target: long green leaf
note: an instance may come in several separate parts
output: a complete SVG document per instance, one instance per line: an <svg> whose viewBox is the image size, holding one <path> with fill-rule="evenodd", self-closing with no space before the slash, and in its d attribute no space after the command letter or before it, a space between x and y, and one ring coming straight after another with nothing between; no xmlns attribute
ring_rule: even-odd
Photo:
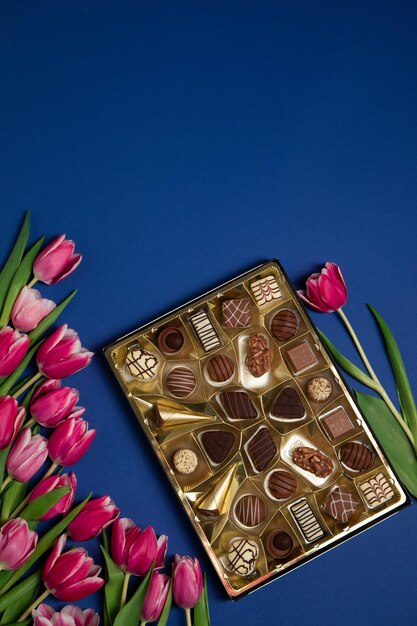
<svg viewBox="0 0 417 626"><path fill-rule="evenodd" d="M24 614L34 601L39 587L41 577L40 572L36 572L31 576L29 577L18 586L20 589L20 593L15 598L14 602L7 607L0 621L1 626L14 622L23 614Z"/></svg>
<svg viewBox="0 0 417 626"><path fill-rule="evenodd" d="M32 358L40 346L41 341L30 348L24 358L14 372L9 376L6 379L0 386L0 396L8 393L10 389L14 386L24 372L26 368L29 364Z"/></svg>
<svg viewBox="0 0 417 626"><path fill-rule="evenodd" d="M409 427L417 443L417 409L413 394L402 357L396 341L392 332L380 314L370 304L368 306L376 321L383 336L387 350L388 355L394 376L401 406L407 421Z"/></svg>
<svg viewBox="0 0 417 626"><path fill-rule="evenodd" d="M408 438L382 399L355 390L355 392L359 405L371 427L374 431L386 455L391 462L399 477L411 494L417 497L417 458L413 448Z"/></svg>
<svg viewBox="0 0 417 626"><path fill-rule="evenodd" d="M66 485L55 489L42 495L30 502L26 506L18 516L28 521L33 520L39 520L44 515L64 497L71 489L69 485Z"/></svg>
<svg viewBox="0 0 417 626"><path fill-rule="evenodd" d="M38 570L25 579L25 580L18 585L0 598L0 612L4 611L10 606L17 602L20 596L33 589L36 589L39 584L41 580L41 574L40 570ZM23 610L19 613L22 614Z"/></svg>
<svg viewBox="0 0 417 626"><path fill-rule="evenodd" d="M36 562L44 553L51 549L58 536L65 530L68 525L78 514L89 500L91 496L91 493L85 500L72 510L59 522L41 537L34 552L26 562L26 563L13 573L13 574L5 583L0 593L0 596L4 595ZM1 572L2 574L6 572Z"/></svg>
<svg viewBox="0 0 417 626"><path fill-rule="evenodd" d="M153 570L153 566L152 566L136 591L130 599L119 612L114 622L114 626L137 626L140 620L141 612L145 599L148 588L150 583Z"/></svg>
<svg viewBox="0 0 417 626"><path fill-rule="evenodd" d="M112 626L117 615L120 609L124 577L123 571L119 569L109 555L105 548L101 546L105 562L106 579L107 581L104 589L105 601L105 613L111 626Z"/></svg>
<svg viewBox="0 0 417 626"><path fill-rule="evenodd" d="M28 626L31 622L33 623L32 619L31 618L29 619L28 617L28 619L21 621L6 624L3 626Z"/></svg>
<svg viewBox="0 0 417 626"><path fill-rule="evenodd" d="M321 338L324 342L335 360L345 371L360 382L369 387L376 390L377 386L375 382L361 370L353 363L348 359L341 354L327 336L318 329L317 331Z"/></svg>
<svg viewBox="0 0 417 626"><path fill-rule="evenodd" d="M208 604L208 598L206 577L204 577L204 584L202 592L200 597L194 609L194 626L210 626L210 618Z"/></svg>
<svg viewBox="0 0 417 626"><path fill-rule="evenodd" d="M32 273L33 264L37 256L44 241L45 237L43 236L28 250L15 273L15 274L10 285L0 320L0 326L3 326L8 323L14 303L22 288L28 281Z"/></svg>
<svg viewBox="0 0 417 626"><path fill-rule="evenodd" d="M75 295L78 292L75 290L50 312L39 324L34 330L29 333L29 336L32 344L40 338L49 328L55 321L63 311Z"/></svg>
<svg viewBox="0 0 417 626"><path fill-rule="evenodd" d="M173 579L171 576L171 579L168 594L165 602L164 607L158 622L157 626L166 626L170 612L172 603L172 593Z"/></svg>
<svg viewBox="0 0 417 626"><path fill-rule="evenodd" d="M3 483L5 471L5 467L8 454L11 446L8 447L0 451L0 485Z"/></svg>
<svg viewBox="0 0 417 626"><path fill-rule="evenodd" d="M29 236L30 220L30 214L27 210L23 224L15 244L3 268L0 273L0 311L2 311L12 279L16 271L19 266L25 250Z"/></svg>
<svg viewBox="0 0 417 626"><path fill-rule="evenodd" d="M13 480L5 491L2 501L1 506L1 520L2 522L6 521L9 517L11 512L17 507L26 495L27 488L27 484L18 482Z"/></svg>

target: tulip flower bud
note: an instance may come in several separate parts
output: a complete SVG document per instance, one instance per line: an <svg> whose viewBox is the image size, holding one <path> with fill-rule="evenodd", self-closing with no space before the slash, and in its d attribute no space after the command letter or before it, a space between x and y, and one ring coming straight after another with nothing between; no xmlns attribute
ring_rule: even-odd
<svg viewBox="0 0 417 626"><path fill-rule="evenodd" d="M203 587L203 578L199 563L197 559L192 560L189 556L180 556L176 554L174 561L173 588L173 594L175 602L179 607L186 609L193 608L197 603L200 597Z"/></svg>
<svg viewBox="0 0 417 626"><path fill-rule="evenodd" d="M76 547L66 552L62 552L66 542L66 535L61 535L47 559L42 572L42 577L45 588L59 600L72 602L77 601L95 592L103 586L105 581L98 576L101 570L99 566L95 564L93 560L84 549Z"/></svg>
<svg viewBox="0 0 417 626"><path fill-rule="evenodd" d="M94 429L88 430L88 422L78 417L70 417L60 424L52 434L48 442L48 449L49 455L53 462L58 465L71 466L80 460L90 447L96 433Z"/></svg>
<svg viewBox="0 0 417 626"><path fill-rule="evenodd" d="M67 240L64 235L60 235L40 252L33 265L33 272L36 279L49 285L53 285L62 280L72 273L80 263L82 259L82 254L74 254L75 244L72 240Z"/></svg>
<svg viewBox="0 0 417 626"><path fill-rule="evenodd" d="M53 475L44 479L33 489L28 498L29 502L45 494L55 490L61 487L68 486L70 487L70 491L65 495L45 514L39 519L44 520L49 520L56 516L61 514L65 515L69 510L74 500L77 483L76 477L74 473L69 474Z"/></svg>
<svg viewBox="0 0 417 626"><path fill-rule="evenodd" d="M157 545L157 551L155 559L155 570L160 569L164 567L165 563L165 559L168 543L168 538L166 535L162 535L158 538Z"/></svg>
<svg viewBox="0 0 417 626"><path fill-rule="evenodd" d="M88 501L81 511L67 527L67 533L74 541L86 541L98 535L101 530L109 526L119 516L120 512L112 499L108 496L104 496Z"/></svg>
<svg viewBox="0 0 417 626"><path fill-rule="evenodd" d="M306 281L306 291L300 290L298 294L309 306L318 311L323 312L333 312L339 309L345 305L347 300L347 288L341 271L338 265L331 262L327 262L321 272L312 274Z"/></svg>
<svg viewBox="0 0 417 626"><path fill-rule="evenodd" d="M22 483L28 482L36 473L40 468L48 456L47 442L46 438L38 434L33 436L32 435L30 428L25 428L18 436L13 444L6 461L6 468L9 475L14 479Z"/></svg>
<svg viewBox="0 0 417 626"><path fill-rule="evenodd" d="M2 396L0 399L0 450L7 448L14 440L18 432L25 415L25 408L19 406L16 400L10 396Z"/></svg>
<svg viewBox="0 0 417 626"><path fill-rule="evenodd" d="M156 558L158 547L156 536L153 528L149 526L142 531L133 521L127 518L116 519L113 525L111 541L111 554L113 559L118 566L126 572L138 576L142 576L147 573L153 562Z"/></svg>
<svg viewBox="0 0 417 626"><path fill-rule="evenodd" d="M74 373L82 369L88 365L93 357L93 353L82 347L77 333L73 330L68 328L67 324L63 324L45 340L38 350L36 357L38 368L41 374L49 378L61 379Z"/></svg>
<svg viewBox="0 0 417 626"><path fill-rule="evenodd" d="M30 340L28 336L20 333L9 326L4 326L0 331L0 377L5 377L10 375L19 365L27 352L29 346Z"/></svg>
<svg viewBox="0 0 417 626"><path fill-rule="evenodd" d="M14 304L11 315L12 322L16 330L28 332L37 327L41 320L45 318L56 306L53 301L43 298L38 290L24 286L20 292Z"/></svg>
<svg viewBox="0 0 417 626"><path fill-rule="evenodd" d="M170 583L170 579L167 575L154 571L146 595L141 614L141 622L152 622L157 621L160 617L165 604L169 589Z"/></svg>
<svg viewBox="0 0 417 626"><path fill-rule="evenodd" d="M78 401L79 397L78 391L69 387L61 387L61 381L51 379L43 382L36 390L32 398L30 406L30 411L33 418L39 424L48 428L54 428L68 417Z"/></svg>
<svg viewBox="0 0 417 626"><path fill-rule="evenodd" d="M0 529L0 570L16 570L24 564L33 553L37 545L38 537L36 532L29 530L27 522L19 517L8 521Z"/></svg>
<svg viewBox="0 0 417 626"><path fill-rule="evenodd" d="M32 611L32 615L34 626L98 626L100 618L98 614L92 609L87 609L83 610L77 606L73 605L67 605L59 611L55 611L55 609L45 603L38 605L38 608Z"/></svg>

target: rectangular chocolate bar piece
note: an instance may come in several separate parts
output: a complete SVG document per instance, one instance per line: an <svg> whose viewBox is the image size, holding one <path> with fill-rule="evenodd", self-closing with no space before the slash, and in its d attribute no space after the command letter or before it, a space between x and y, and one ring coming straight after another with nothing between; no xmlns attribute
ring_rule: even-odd
<svg viewBox="0 0 417 626"><path fill-rule="evenodd" d="M198 337L205 352L208 352L217 348L222 345L221 341L207 313L203 308L189 317L189 319Z"/></svg>
<svg viewBox="0 0 417 626"><path fill-rule="evenodd" d="M290 512L303 536L307 543L311 543L320 539L324 536L324 532L319 523L307 500L304 498L289 507Z"/></svg>

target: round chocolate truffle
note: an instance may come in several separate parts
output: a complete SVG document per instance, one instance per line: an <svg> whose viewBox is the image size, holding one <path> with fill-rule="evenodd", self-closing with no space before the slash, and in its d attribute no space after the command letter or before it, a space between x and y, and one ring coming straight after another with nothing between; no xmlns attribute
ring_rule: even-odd
<svg viewBox="0 0 417 626"><path fill-rule="evenodd" d="M296 334L298 326L298 319L294 312L288 309L283 309L276 314L273 319L271 325L271 333L273 337L280 341L287 341L292 338Z"/></svg>
<svg viewBox="0 0 417 626"><path fill-rule="evenodd" d="M158 336L158 343L160 348L164 353L169 354L173 354L179 352L183 346L184 342L184 337L182 333L178 328L172 327L167 327L160 332Z"/></svg>
<svg viewBox="0 0 417 626"><path fill-rule="evenodd" d="M280 500L284 500L289 498L295 493L297 486L297 481L294 475L289 470L273 470L266 479L266 488L273 499Z"/></svg>
<svg viewBox="0 0 417 626"><path fill-rule="evenodd" d="M267 510L264 501L259 497L255 495L245 495L238 500L234 509L235 516L238 522L244 526L249 528L253 528L259 525L265 518Z"/></svg>
<svg viewBox="0 0 417 626"><path fill-rule="evenodd" d="M206 373L209 380L218 383L222 383L226 382L230 380L234 373L235 369L234 365L230 358L226 356L220 355L216 355L211 358L208 362L206 368Z"/></svg>
<svg viewBox="0 0 417 626"><path fill-rule="evenodd" d="M198 384L194 373L190 368L183 366L172 368L167 375L165 383L168 390L173 397L184 398L192 394Z"/></svg>
<svg viewBox="0 0 417 626"><path fill-rule="evenodd" d="M266 546L268 551L273 557L277 559L281 559L285 558L292 552L293 548L293 541L291 537L287 532L279 530L272 530L268 535L266 541Z"/></svg>
<svg viewBox="0 0 417 626"><path fill-rule="evenodd" d="M373 456L371 451L364 443L352 441L354 442L349 442L343 445L340 450L340 459L343 464L350 469L356 471L363 471L368 469L371 465L373 461Z"/></svg>
<svg viewBox="0 0 417 626"><path fill-rule="evenodd" d="M199 463L197 455L193 450L183 448L176 451L173 457L173 464L175 469L179 474L186 475L193 473L196 469Z"/></svg>
<svg viewBox="0 0 417 626"><path fill-rule="evenodd" d="M333 391L333 387L330 381L326 377L318 376L313 378L308 382L307 389L307 394L310 399L315 402L320 403L327 401L330 397Z"/></svg>

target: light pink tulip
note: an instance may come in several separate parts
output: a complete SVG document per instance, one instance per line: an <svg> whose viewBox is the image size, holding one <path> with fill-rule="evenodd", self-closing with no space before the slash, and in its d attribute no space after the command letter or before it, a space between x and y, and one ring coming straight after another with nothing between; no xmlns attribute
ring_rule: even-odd
<svg viewBox="0 0 417 626"><path fill-rule="evenodd" d="M33 267L34 276L39 280L47 284L52 285L62 280L72 273L80 263L82 259L82 254L74 254L75 244L72 240L67 240L64 235L60 235L40 252L35 261Z"/></svg>
<svg viewBox="0 0 417 626"><path fill-rule="evenodd" d="M45 376L49 378L61 379L74 373L86 367L90 362L94 353L89 351L82 347L77 333L73 330L68 328L68 324L63 324L45 340L38 350L36 358L39 371Z"/></svg>
<svg viewBox="0 0 417 626"><path fill-rule="evenodd" d="M17 330L13 330L10 326L4 326L0 331L0 377L5 377L9 375L18 367L25 355L28 349L30 341L28 335L20 334Z"/></svg>
<svg viewBox="0 0 417 626"><path fill-rule="evenodd" d="M141 622L152 622L157 621L160 617L165 604L169 589L170 583L170 579L167 575L154 571L152 577L145 599L142 609L141 616Z"/></svg>
<svg viewBox="0 0 417 626"><path fill-rule="evenodd" d="M14 304L11 316L12 322L15 328L20 331L28 332L37 327L41 320L42 320L57 306L53 301L43 298L38 290L24 286L20 292Z"/></svg>
<svg viewBox="0 0 417 626"><path fill-rule="evenodd" d="M69 510L74 500L77 483L76 477L74 473L69 474L53 475L44 479L37 485L35 487L28 497L30 502L43 495L61 487L70 486L70 491L65 495L44 515L39 519L44 520L49 520L56 516L61 514L65 515Z"/></svg>
<svg viewBox="0 0 417 626"><path fill-rule="evenodd" d="M88 430L88 422L78 417L70 417L58 426L49 439L48 446L49 455L53 462L59 465L70 466L78 462L87 451L91 445L96 433L94 429Z"/></svg>
<svg viewBox="0 0 417 626"><path fill-rule="evenodd" d="M119 516L120 512L112 499L108 496L103 496L88 501L81 511L67 527L67 532L72 539L76 541L86 541L98 535L101 530L109 526Z"/></svg>
<svg viewBox="0 0 417 626"><path fill-rule="evenodd" d="M180 556L176 554L174 561L173 588L173 594L175 602L179 607L186 609L193 608L197 603L201 594L203 586L203 579L201 570L198 559L192 559L188 556Z"/></svg>
<svg viewBox="0 0 417 626"><path fill-rule="evenodd" d="M0 529L0 570L15 570L25 563L34 551L37 545L38 537L36 532L29 530L27 522L19 517L8 521Z"/></svg>
<svg viewBox="0 0 417 626"><path fill-rule="evenodd" d="M300 290L298 294L309 306L318 311L323 312L333 312L339 309L345 305L347 300L347 288L341 271L338 265L331 262L327 262L321 272L312 274L306 281L306 291Z"/></svg>
<svg viewBox="0 0 417 626"><path fill-rule="evenodd" d="M32 611L32 615L34 626L98 626L100 619L98 614L92 609L87 609L83 610L77 606L73 605L68 605L57 611L47 604L43 603L36 609Z"/></svg>
<svg viewBox="0 0 417 626"><path fill-rule="evenodd" d="M19 406L16 400L10 396L2 396L0 399L0 450L7 448L14 440L18 432L25 415L25 408Z"/></svg>
<svg viewBox="0 0 417 626"><path fill-rule="evenodd" d="M66 542L66 535L61 535L47 559L42 572L42 577L45 588L52 594L60 600L71 602L77 601L95 592L103 586L105 581L99 576L101 569L93 560L84 549L76 547L66 552L62 552Z"/></svg>
<svg viewBox="0 0 417 626"><path fill-rule="evenodd" d="M77 390L69 387L61 387L61 381L50 379L43 382L36 390L32 398L30 406L30 411L31 415L35 421L43 426L50 428L54 428L68 417L79 399L79 394Z"/></svg>
<svg viewBox="0 0 417 626"><path fill-rule="evenodd" d="M158 547L157 541L154 529L150 526L143 530L134 524L134 522L128 518L122 518L115 521L112 528L111 547L111 554L113 559L118 566L126 572L138 576L142 576L147 573L153 562L156 558Z"/></svg>
<svg viewBox="0 0 417 626"><path fill-rule="evenodd" d="M43 464L48 455L47 443L47 439L39 434L32 436L31 428L25 428L18 436L13 444L6 461L6 468L9 475L16 480L23 483L27 482L33 477Z"/></svg>

